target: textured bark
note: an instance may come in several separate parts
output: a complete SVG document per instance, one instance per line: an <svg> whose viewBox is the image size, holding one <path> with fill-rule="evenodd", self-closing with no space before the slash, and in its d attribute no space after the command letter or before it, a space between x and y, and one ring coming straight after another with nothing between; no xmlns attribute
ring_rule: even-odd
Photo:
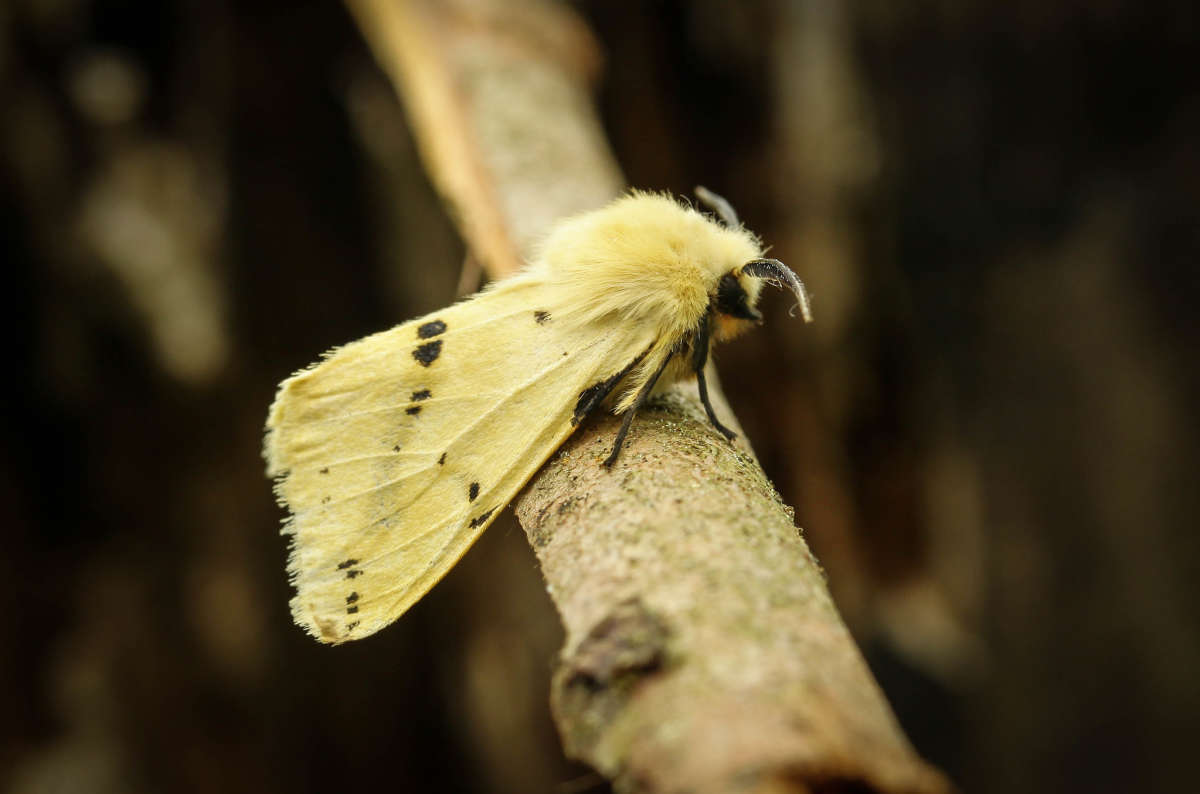
<svg viewBox="0 0 1200 794"><path fill-rule="evenodd" d="M567 753L593 765L623 791L676 792L872 790L886 792L938 792L949 788L943 777L920 760L909 745L830 600L823 574L745 443L729 444L708 424L693 388L679 387L641 412L613 470L602 467L618 423L609 416L586 425L534 478L517 502L517 512L540 562L568 635L553 683L552 704ZM564 6L540 2L425 2L421 0L348 0L401 93L431 177L450 204L473 251L495 277L510 271L554 218L600 205L617 192L622 182L588 99L588 74L596 59L590 37ZM717 412L731 416L717 393Z"/></svg>
<svg viewBox="0 0 1200 794"><path fill-rule="evenodd" d="M552 702L568 754L588 760L625 790L710 792L839 790L842 785L890 792L947 790L944 778L916 758L835 609L819 567L757 462L712 430L695 400L681 387L638 417L619 461L610 472L600 464L610 448L617 421L610 417L584 430L543 471L519 499L517 513L540 559L550 592L567 627L567 640L554 678Z"/></svg>

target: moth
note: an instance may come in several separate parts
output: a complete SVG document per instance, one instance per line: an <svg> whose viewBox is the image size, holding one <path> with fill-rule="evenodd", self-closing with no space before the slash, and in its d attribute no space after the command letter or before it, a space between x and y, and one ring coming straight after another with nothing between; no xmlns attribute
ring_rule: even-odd
<svg viewBox="0 0 1200 794"><path fill-rule="evenodd" d="M454 305L338 348L281 383L267 422L264 454L279 502L292 513L282 532L292 537L287 570L296 592L290 604L295 621L321 642L338 643L370 636L400 616L442 578L538 469L588 415L604 407L624 417L604 466L614 465L636 412L659 387L693 377L712 426L729 439L735 435L716 418L703 371L713 343L733 338L762 320L756 306L764 282L791 289L806 321L811 320L807 292L795 274L778 260L765 258L759 239L743 228L727 201L699 187L697 193L716 212L717 220L666 195L634 192L603 208L562 221L546 237L536 258L520 273Z"/></svg>

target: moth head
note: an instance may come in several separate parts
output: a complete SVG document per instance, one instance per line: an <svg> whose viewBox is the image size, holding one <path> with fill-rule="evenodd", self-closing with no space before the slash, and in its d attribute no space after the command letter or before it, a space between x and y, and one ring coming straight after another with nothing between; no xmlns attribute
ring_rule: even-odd
<svg viewBox="0 0 1200 794"><path fill-rule="evenodd" d="M805 322L811 322L812 316L807 292L803 284L793 272L779 260L766 258L755 258L731 270L721 276L710 299L710 308L714 321L714 336L719 342L734 337L762 321L762 315L756 307L764 284L792 291L796 298L798 307Z"/></svg>
<svg viewBox="0 0 1200 794"><path fill-rule="evenodd" d="M804 322L811 322L811 311L807 292L803 284L789 268L777 259L754 257L721 274L710 296L710 308L714 321L713 334L718 341L736 336L763 319L756 307L764 283L793 291ZM697 196L716 213L722 224L729 229L742 229L734 209L725 199L699 185L696 189Z"/></svg>
<svg viewBox="0 0 1200 794"><path fill-rule="evenodd" d="M710 331L716 340L728 339L752 327L760 319L755 307L764 282L786 287L795 292L807 319L807 297L798 279L786 266L774 259L764 259L760 240L741 225L728 202L703 189L697 192L716 217L712 217L665 194L633 192L603 208L568 218L555 226L542 243L532 268L562 296L558 317L591 321L614 314L629 323L656 330L657 337L674 339L691 332L703 314L711 317Z"/></svg>

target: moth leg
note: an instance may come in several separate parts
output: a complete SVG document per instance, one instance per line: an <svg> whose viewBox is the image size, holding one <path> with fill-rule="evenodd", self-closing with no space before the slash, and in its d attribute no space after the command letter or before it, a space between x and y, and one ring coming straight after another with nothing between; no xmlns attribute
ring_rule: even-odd
<svg viewBox="0 0 1200 794"><path fill-rule="evenodd" d="M640 407L645 403L659 378L675 353L671 352L664 360L658 369L639 392L634 403L626 412L621 426L619 430L611 453L604 463L605 468L611 468L618 456L635 414Z"/></svg>
<svg viewBox="0 0 1200 794"><path fill-rule="evenodd" d="M612 376L597 383L580 393L571 421L571 425L577 425L600 405L618 384L645 356L649 352L649 348L640 354L621 370Z"/></svg>
<svg viewBox="0 0 1200 794"><path fill-rule="evenodd" d="M728 201L723 197L702 186L697 185L695 189L696 196L705 204L717 213L723 223L727 228L738 229L741 225L736 212Z"/></svg>
<svg viewBox="0 0 1200 794"><path fill-rule="evenodd" d="M717 418L708 394L705 372L705 366L709 352L710 316L707 312L702 319L694 336L691 366L696 374L699 395L708 417L713 426L731 442L736 437L736 433L723 425Z"/></svg>

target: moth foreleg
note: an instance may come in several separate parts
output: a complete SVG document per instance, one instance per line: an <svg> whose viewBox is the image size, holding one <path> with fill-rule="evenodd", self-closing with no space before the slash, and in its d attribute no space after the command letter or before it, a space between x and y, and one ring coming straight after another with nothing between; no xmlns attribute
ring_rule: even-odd
<svg viewBox="0 0 1200 794"><path fill-rule="evenodd" d="M634 402L626 412L621 426L619 430L611 453L604 463L605 468L611 468L618 456L635 414L640 407L645 403L659 378L674 354L673 352L666 356L663 362L639 392Z"/></svg>
<svg viewBox="0 0 1200 794"><path fill-rule="evenodd" d="M707 312L702 319L694 335L691 365L696 374L699 395L708 417L713 426L730 441L736 438L736 433L723 425L717 418L709 398L705 374L705 370L710 344L710 316Z"/></svg>
<svg viewBox="0 0 1200 794"><path fill-rule="evenodd" d="M713 426L730 441L737 437L737 433L726 427L718 420L716 416L708 395L704 370L702 368L696 371L698 388L699 394L709 419Z"/></svg>

